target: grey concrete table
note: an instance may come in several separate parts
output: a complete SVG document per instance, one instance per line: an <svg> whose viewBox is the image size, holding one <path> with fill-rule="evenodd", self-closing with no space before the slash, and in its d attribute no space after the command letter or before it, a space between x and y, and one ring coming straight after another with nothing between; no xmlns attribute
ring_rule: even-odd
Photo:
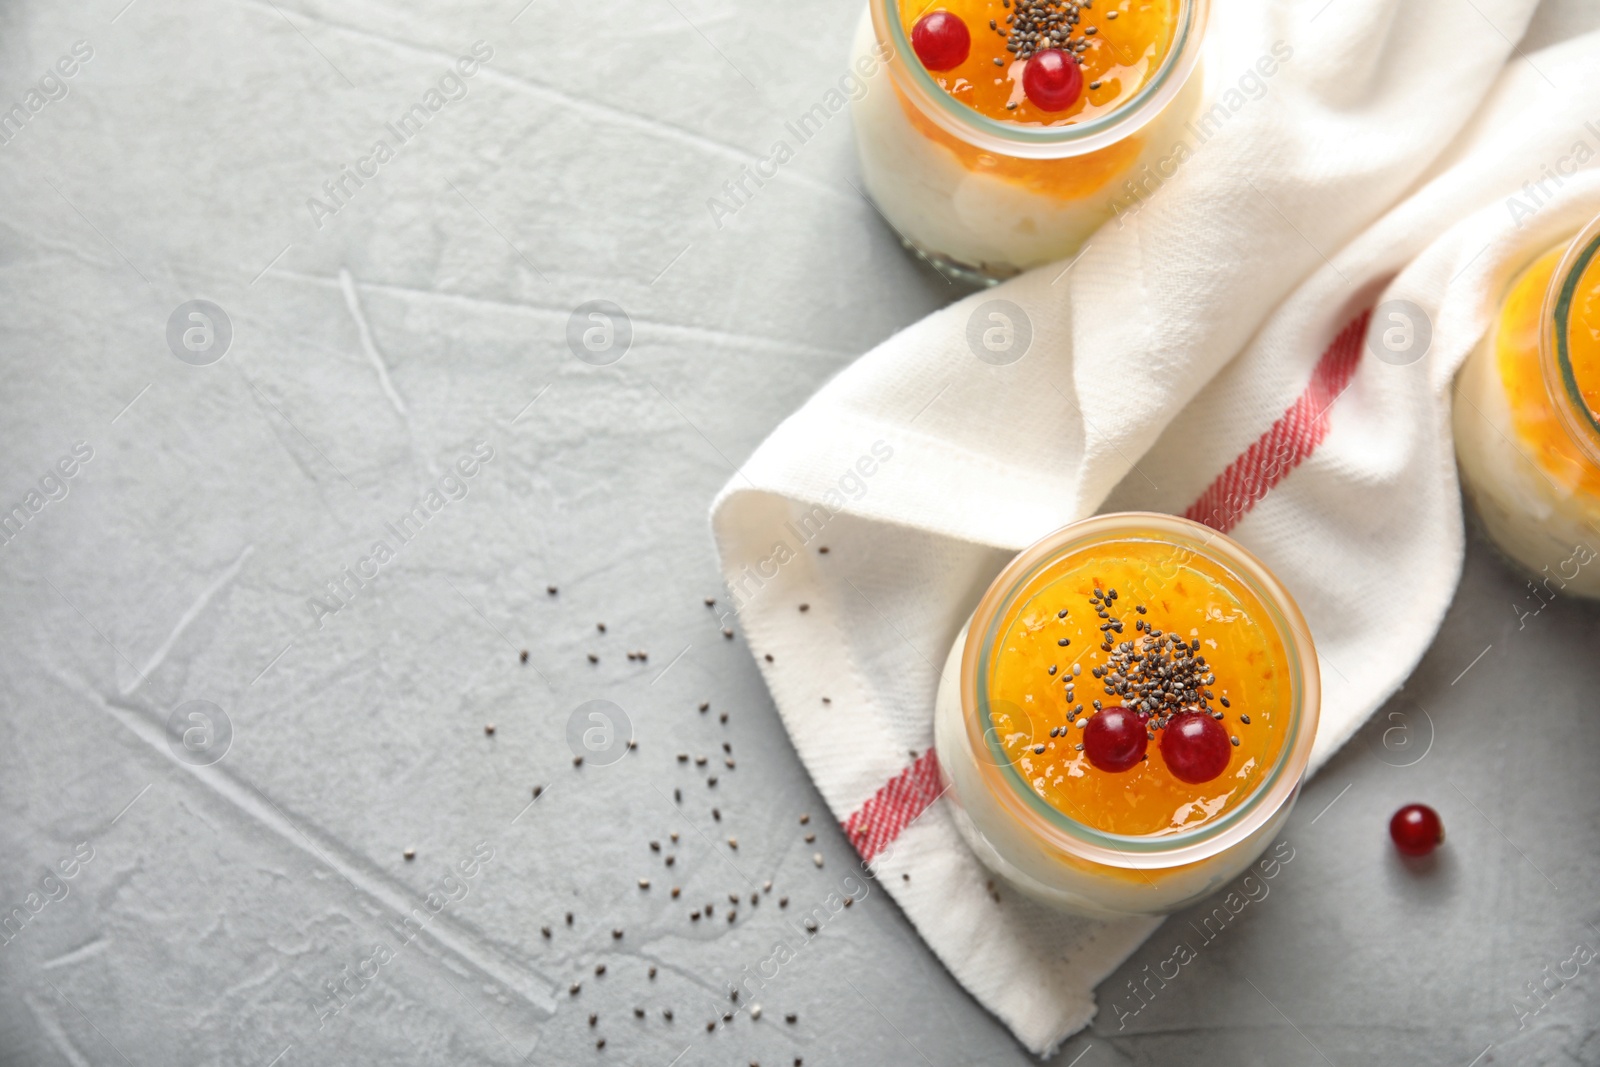
<svg viewBox="0 0 1600 1067"><path fill-rule="evenodd" d="M0 1062L7 1064L786 1064L1025 1064L1032 1058L943 971L886 895L874 890L809 943L762 994L762 1016L724 995L839 880L852 855L795 758L752 663L702 600L720 592L705 520L709 498L771 427L849 359L957 294L907 258L857 191L847 118L837 117L729 214L707 209L838 76L858 0L784 6L648 0L601 9L551 0L474 0L425 12L379 1L10 3L0 13L0 103L25 105L1 143L0 505L28 516L0 548L0 910ZM1062 1051L1062 1063L1600 1064L1595 964L1569 964L1578 943L1597 946L1599 611L1559 599L1519 625L1525 586L1478 542L1441 637L1401 696L1309 786L1287 834L1294 855L1264 896L1225 923L1179 914L1101 988L1101 1018ZM1388 812L1414 798L1441 808L1451 839L1431 870L1402 869L1384 837ZM1528 49L1598 21L1576 0L1544 12ZM626 708L638 749L608 740L586 701ZM629 344L625 360L598 366L571 355L572 322L599 346ZM598 299L624 309L626 337L573 310ZM1175 942L1198 949L1169 981Z"/></svg>

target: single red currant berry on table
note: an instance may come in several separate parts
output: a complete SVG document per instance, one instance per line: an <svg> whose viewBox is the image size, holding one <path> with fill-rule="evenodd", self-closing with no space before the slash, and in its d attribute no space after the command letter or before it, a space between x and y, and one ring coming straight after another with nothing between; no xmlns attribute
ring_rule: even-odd
<svg viewBox="0 0 1600 1067"><path fill-rule="evenodd" d="M970 49L970 33L964 22L958 17L944 10L937 10L922 17L914 26L911 35L913 50L926 68L935 71L943 71L955 68L967 59Z"/></svg>
<svg viewBox="0 0 1600 1067"><path fill-rule="evenodd" d="M1126 771L1144 759L1148 738L1144 717L1129 709L1115 706L1102 709L1091 717L1083 733L1083 746L1085 754L1097 769L1113 773Z"/></svg>
<svg viewBox="0 0 1600 1067"><path fill-rule="evenodd" d="M1161 734L1160 750L1164 761L1174 776L1187 783L1200 784L1216 778L1226 770L1231 757L1231 742L1224 728L1210 715L1198 712L1185 712L1171 718Z"/></svg>
<svg viewBox="0 0 1600 1067"><path fill-rule="evenodd" d="M1423 804L1409 804L1398 810L1392 818L1390 824L1390 835L1399 851L1408 856L1423 856L1428 854L1438 845L1443 843L1444 835L1441 819L1435 810Z"/></svg>
<svg viewBox="0 0 1600 1067"><path fill-rule="evenodd" d="M1047 49L1034 54L1026 63L1023 74L1023 86L1027 99L1041 110L1048 112L1063 111L1077 101L1082 92L1083 80L1081 69L1075 58L1058 49Z"/></svg>

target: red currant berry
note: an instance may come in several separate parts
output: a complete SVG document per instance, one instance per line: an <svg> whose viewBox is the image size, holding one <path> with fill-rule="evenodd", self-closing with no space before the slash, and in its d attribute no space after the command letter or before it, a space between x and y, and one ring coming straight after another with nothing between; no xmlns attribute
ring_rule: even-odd
<svg viewBox="0 0 1600 1067"><path fill-rule="evenodd" d="M968 28L960 18L944 10L937 10L922 17L913 27L911 38L914 51L926 68L935 71L943 71L955 68L967 59L971 42Z"/></svg>
<svg viewBox="0 0 1600 1067"><path fill-rule="evenodd" d="M1096 768L1111 773L1126 771L1140 762L1145 754L1148 740L1144 718L1130 709L1115 706L1102 709L1090 718L1083 732L1083 745L1085 754Z"/></svg>
<svg viewBox="0 0 1600 1067"><path fill-rule="evenodd" d="M1198 784L1215 779L1225 771L1231 758L1231 742L1224 728L1210 715L1197 712L1186 712L1172 717L1163 731L1160 748L1163 759L1174 776L1187 783Z"/></svg>
<svg viewBox="0 0 1600 1067"><path fill-rule="evenodd" d="M1023 74L1023 86L1028 100L1041 110L1051 112L1064 110L1077 101L1082 91L1083 78L1080 66L1076 60L1059 49L1047 49L1036 53L1027 61Z"/></svg>
<svg viewBox="0 0 1600 1067"><path fill-rule="evenodd" d="M1433 808L1421 804L1409 804L1396 811L1390 822L1390 835L1399 851L1408 856L1425 856L1444 840L1444 833L1440 817Z"/></svg>

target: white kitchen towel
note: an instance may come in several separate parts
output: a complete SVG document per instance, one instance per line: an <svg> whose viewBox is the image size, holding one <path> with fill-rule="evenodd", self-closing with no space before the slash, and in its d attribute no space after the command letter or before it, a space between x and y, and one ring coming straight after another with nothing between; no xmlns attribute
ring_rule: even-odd
<svg viewBox="0 0 1600 1067"><path fill-rule="evenodd" d="M1306 612L1321 657L1324 707L1312 765L1320 765L1404 680L1431 641L1460 576L1464 527L1452 453L1449 384L1513 271L1600 211L1600 36L1582 37L1528 56L1517 49L1534 0L1472 5L1456 0L1235 0L1215 6L1205 61L1210 117L1133 193L1080 257L968 297L890 338L831 381L762 444L712 505L713 526L733 604L799 754L851 838L943 963L1032 1050L1045 1055L1094 1016L1093 989L1157 926L1153 919L1102 923L1049 914L991 883L955 832L930 751L933 697L947 651L989 581L1014 552L1063 524L1101 510L1146 509L1189 514L1227 530L1275 570Z"/></svg>

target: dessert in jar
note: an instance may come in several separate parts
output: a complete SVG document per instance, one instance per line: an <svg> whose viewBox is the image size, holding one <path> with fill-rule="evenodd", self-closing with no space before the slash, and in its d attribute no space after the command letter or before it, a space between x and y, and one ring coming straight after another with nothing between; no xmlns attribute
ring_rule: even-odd
<svg viewBox="0 0 1600 1067"><path fill-rule="evenodd" d="M1534 613L1558 593L1600 597L1600 566L1594 563L1600 544L1600 254L1599 218L1571 240L1546 251L1513 279L1483 340L1465 362L1456 382L1453 415L1455 445L1462 484L1490 537L1504 553L1540 581L1527 610Z"/></svg>
<svg viewBox="0 0 1600 1067"><path fill-rule="evenodd" d="M854 128L866 191L908 246L946 273L980 283L1006 278L1027 268L1071 256L1096 229L1174 174L1189 150L1181 131L1198 111L1202 90L1196 68L1209 0L947 0L944 8L894 0L869 0L853 46L858 71L885 60L853 103Z"/></svg>
<svg viewBox="0 0 1600 1067"><path fill-rule="evenodd" d="M1225 536L1185 519L1141 512L1097 516L1062 528L1024 551L994 580L950 654L936 702L935 741L961 833L985 865L1035 899L1090 915L1163 914L1203 898L1244 872L1274 840L1293 807L1314 739L1320 704L1320 678L1309 630L1291 597L1259 561Z"/></svg>

